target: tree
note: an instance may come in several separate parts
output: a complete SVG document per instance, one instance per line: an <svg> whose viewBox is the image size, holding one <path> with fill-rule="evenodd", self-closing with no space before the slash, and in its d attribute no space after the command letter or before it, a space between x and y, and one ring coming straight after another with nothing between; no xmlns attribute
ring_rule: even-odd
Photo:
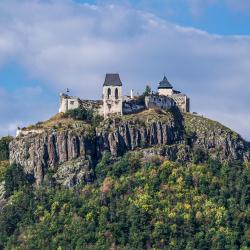
<svg viewBox="0 0 250 250"><path fill-rule="evenodd" d="M5 179L5 196L6 198L12 195L15 191L19 191L23 189L25 187L34 182L34 178L32 176L25 173L24 174L23 168L18 164L12 164L6 171L4 181Z"/></svg>
<svg viewBox="0 0 250 250"><path fill-rule="evenodd" d="M150 95L151 91L151 87L148 85L146 85L146 87L143 93L143 95L144 97Z"/></svg>
<svg viewBox="0 0 250 250"><path fill-rule="evenodd" d="M13 138L9 136L5 137L2 137L0 140L0 161L8 160L9 158L9 144L12 140Z"/></svg>
<svg viewBox="0 0 250 250"><path fill-rule="evenodd" d="M207 155L202 148L198 147L196 147L195 149L194 147L193 158L193 162L196 164L202 163L207 160Z"/></svg>
<svg viewBox="0 0 250 250"><path fill-rule="evenodd" d="M143 94L138 97L138 103L142 105L145 105L145 96L146 96L150 95L151 91L151 89L149 85L147 85L143 93Z"/></svg>

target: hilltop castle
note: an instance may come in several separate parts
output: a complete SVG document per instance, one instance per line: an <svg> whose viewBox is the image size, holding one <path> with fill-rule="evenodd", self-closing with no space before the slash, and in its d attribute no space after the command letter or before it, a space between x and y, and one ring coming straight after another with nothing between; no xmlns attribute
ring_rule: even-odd
<svg viewBox="0 0 250 250"><path fill-rule="evenodd" d="M178 91L174 90L172 86L164 75L163 80L159 82L158 87L158 92L156 93L151 92L147 95L143 96L134 96L131 89L131 96L123 96L122 91L122 82L120 78L119 74L106 74L105 80L103 85L102 96L102 100L82 100L77 97L70 96L64 93L60 94L60 107L59 112L66 112L69 110L74 109L79 107L90 108L94 110L105 117L105 118L112 114L116 114L120 115L134 113L141 111L145 109L154 108L168 110L175 106L177 106L181 112L190 112L190 101L188 97L184 94Z"/></svg>

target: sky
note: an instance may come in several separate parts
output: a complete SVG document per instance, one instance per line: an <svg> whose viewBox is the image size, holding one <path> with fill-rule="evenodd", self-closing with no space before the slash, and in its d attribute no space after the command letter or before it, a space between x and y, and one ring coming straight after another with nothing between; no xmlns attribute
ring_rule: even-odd
<svg viewBox="0 0 250 250"><path fill-rule="evenodd" d="M191 97L191 111L218 121L240 133L246 140L250 141L250 79L250 0L119 0L107 1L61 0L0 0L0 136L14 134L18 126L22 127L47 119L59 111L59 94L69 88L72 95L76 95L84 99L100 99L105 73L120 73L125 93L129 94L131 87L140 94L148 84L155 91L158 83L165 75L174 87Z"/></svg>

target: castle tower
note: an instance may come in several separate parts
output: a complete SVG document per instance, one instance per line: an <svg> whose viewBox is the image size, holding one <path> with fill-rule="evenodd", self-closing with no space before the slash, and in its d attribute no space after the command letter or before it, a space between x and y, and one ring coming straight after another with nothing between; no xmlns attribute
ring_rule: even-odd
<svg viewBox="0 0 250 250"><path fill-rule="evenodd" d="M59 114L60 112L65 113L69 110L75 109L79 107L80 106L80 102L78 97L69 96L69 95L62 93L60 95L60 103Z"/></svg>
<svg viewBox="0 0 250 250"><path fill-rule="evenodd" d="M59 113L61 112L66 113L68 110L68 96L66 94L62 93L60 93L60 104Z"/></svg>
<svg viewBox="0 0 250 250"><path fill-rule="evenodd" d="M122 82L121 82L119 74L106 74L105 80L103 86L103 97L102 95L103 103L103 111L104 117L106 117L110 114L118 114L122 115Z"/></svg>
<svg viewBox="0 0 250 250"><path fill-rule="evenodd" d="M173 94L173 86L171 85L165 75L163 79L160 83L159 81L158 90L159 95L170 96L174 95Z"/></svg>

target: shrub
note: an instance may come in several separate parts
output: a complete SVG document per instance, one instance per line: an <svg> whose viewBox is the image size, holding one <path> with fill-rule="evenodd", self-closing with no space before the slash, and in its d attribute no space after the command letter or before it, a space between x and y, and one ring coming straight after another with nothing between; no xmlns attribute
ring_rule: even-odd
<svg viewBox="0 0 250 250"><path fill-rule="evenodd" d="M95 127L99 125L99 124L103 119L103 117L97 114L92 110L90 109L86 109L82 107L81 108L77 108L72 110L67 111L65 115L67 116L65 117L69 117L73 119L78 120L85 121L89 123L93 126Z"/></svg>
<svg viewBox="0 0 250 250"><path fill-rule="evenodd" d="M92 113L83 108L75 108L77 109L69 110L66 112L66 116L72 118L76 120L81 120L86 121L84 120L88 121L92 119L92 115L93 115Z"/></svg>

